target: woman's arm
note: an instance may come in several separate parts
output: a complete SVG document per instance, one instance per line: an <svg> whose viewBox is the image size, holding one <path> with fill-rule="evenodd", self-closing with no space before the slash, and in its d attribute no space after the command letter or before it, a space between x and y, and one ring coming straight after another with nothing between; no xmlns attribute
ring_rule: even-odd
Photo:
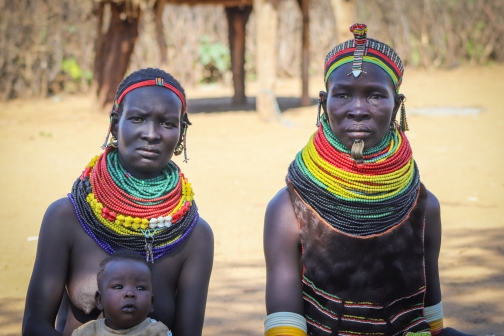
<svg viewBox="0 0 504 336"><path fill-rule="evenodd" d="M441 244L441 237L442 233L440 211L440 205L438 200L432 193L428 191L425 224L425 264L426 284L425 307L431 307L441 302L441 293L439 276L438 261ZM445 328L438 336L461 336L468 335L451 328Z"/></svg>
<svg viewBox="0 0 504 336"><path fill-rule="evenodd" d="M266 210L264 232L264 250L266 261L267 274L266 293L266 306L268 315L277 312L291 312L303 315L302 281L301 277L300 262L301 250L300 237L297 220L295 214L288 191L284 187L270 202Z"/></svg>
<svg viewBox="0 0 504 336"><path fill-rule="evenodd" d="M22 335L27 336L45 335L43 336L60 335L55 329L55 320L61 301L67 277L68 267L73 236L67 225L70 218L75 215L74 210L69 200L65 198L53 203L47 210L43 219L39 235L36 259L28 290L23 320Z"/></svg>
<svg viewBox="0 0 504 336"><path fill-rule="evenodd" d="M187 246L187 255L184 261L177 285L176 304L176 309L173 330L173 335L180 336L198 336L202 334L209 282L213 264L214 246L213 234L211 228L201 217L191 235L190 243Z"/></svg>
<svg viewBox="0 0 504 336"><path fill-rule="evenodd" d="M425 262L426 284L425 306L433 306L441 301L441 295L438 265L438 260L441 243L441 236L442 232L441 228L440 205L438 200L432 193L428 192L427 201L425 223Z"/></svg>

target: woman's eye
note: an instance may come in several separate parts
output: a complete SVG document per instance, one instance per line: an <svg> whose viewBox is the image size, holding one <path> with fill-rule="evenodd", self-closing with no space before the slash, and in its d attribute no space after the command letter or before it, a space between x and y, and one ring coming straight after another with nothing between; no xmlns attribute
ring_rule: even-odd
<svg viewBox="0 0 504 336"><path fill-rule="evenodd" d="M144 120L142 118L138 117L131 117L133 118L129 118L135 123L140 123Z"/></svg>
<svg viewBox="0 0 504 336"><path fill-rule="evenodd" d="M175 125L173 123L169 122L162 122L160 123L162 127L167 128L173 128Z"/></svg>
<svg viewBox="0 0 504 336"><path fill-rule="evenodd" d="M121 285L115 285L111 288L116 289L121 289L124 287Z"/></svg>
<svg viewBox="0 0 504 336"><path fill-rule="evenodd" d="M347 94L342 93L338 94L335 94L335 96L336 98L345 99L349 98L349 95Z"/></svg>
<svg viewBox="0 0 504 336"><path fill-rule="evenodd" d="M383 96L378 94L374 94L370 96L370 99L379 99L383 98Z"/></svg>

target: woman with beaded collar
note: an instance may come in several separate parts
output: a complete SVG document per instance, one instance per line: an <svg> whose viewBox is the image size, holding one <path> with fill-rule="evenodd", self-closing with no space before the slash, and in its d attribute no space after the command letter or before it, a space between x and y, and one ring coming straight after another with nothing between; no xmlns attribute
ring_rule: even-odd
<svg viewBox="0 0 504 336"><path fill-rule="evenodd" d="M102 260L117 249L132 249L154 264L153 278L154 310L149 316L164 323L176 335L201 336L209 281L213 260L213 234L208 224L199 216L191 185L171 158L185 151L186 128L190 125L186 109L186 98L183 88L172 76L161 70L149 68L136 71L124 79L118 88L110 124L111 141L104 144L105 152L91 160L75 183L68 198L57 200L48 208L42 223L34 268L28 291L23 324L23 335L69 335L80 325L101 315L95 305L96 273ZM58 328L53 327L58 314Z"/></svg>
<svg viewBox="0 0 504 336"><path fill-rule="evenodd" d="M325 65L325 81L327 93L321 91L319 103L318 129L288 168L287 185L269 203L265 218L264 245L267 269L265 335L464 335L453 329L443 327L438 262L441 238L440 206L435 196L423 187L406 135L407 125L404 106L405 96L398 93L404 71L400 58L390 47L378 41L367 38L367 25L356 24L349 28L355 38L336 47L327 55ZM394 121L400 108L401 112L400 123Z"/></svg>

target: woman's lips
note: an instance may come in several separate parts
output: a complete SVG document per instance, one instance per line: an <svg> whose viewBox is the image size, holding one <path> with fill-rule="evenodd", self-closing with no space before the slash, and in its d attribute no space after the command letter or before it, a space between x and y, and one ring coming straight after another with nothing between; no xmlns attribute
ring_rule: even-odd
<svg viewBox="0 0 504 336"><path fill-rule="evenodd" d="M155 158L159 156L160 155L160 151L157 149L144 147L140 147L135 150L143 157L148 158Z"/></svg>
<svg viewBox="0 0 504 336"><path fill-rule="evenodd" d="M371 133L370 131L360 130L350 130L346 132L348 134L350 138L357 139L363 139L369 136Z"/></svg>

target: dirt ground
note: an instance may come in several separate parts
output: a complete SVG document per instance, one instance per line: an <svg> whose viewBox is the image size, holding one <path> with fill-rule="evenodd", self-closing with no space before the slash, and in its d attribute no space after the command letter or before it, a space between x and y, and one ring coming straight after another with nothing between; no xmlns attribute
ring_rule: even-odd
<svg viewBox="0 0 504 336"><path fill-rule="evenodd" d="M481 114L469 116L409 116L410 129L408 133L424 184L439 198L442 206L443 240L440 261L440 268L446 324L476 335L504 335L504 147L504 111L502 103L504 92L504 66L492 66L484 68L461 68L453 70L420 71L407 69L402 92L408 96L407 108L424 107L480 107L485 110ZM316 106L304 108L295 107L300 90L298 81L290 80L278 82L277 93L285 109L283 117L291 122L290 126L260 121L253 109L252 103L238 110L227 105L232 90L226 87L210 86L187 89L190 110L208 112L191 114L192 125L188 134L189 164L183 164L180 158L175 159L193 184L201 214L213 227L215 238L215 260L208 299L204 335L262 335L262 321L265 316L264 296L265 274L262 247L262 226L266 204L283 185L287 166L315 130ZM66 195L75 179L92 156L98 153L107 128L107 116L92 112L89 96L66 96L34 101L16 101L0 104L0 170L0 217L4 218L0 240L0 335L19 335L26 292L35 256L39 226L45 210L52 201ZM323 81L317 77L311 82L311 95L316 97ZM255 91L255 84L251 82L247 89L251 97Z"/></svg>

